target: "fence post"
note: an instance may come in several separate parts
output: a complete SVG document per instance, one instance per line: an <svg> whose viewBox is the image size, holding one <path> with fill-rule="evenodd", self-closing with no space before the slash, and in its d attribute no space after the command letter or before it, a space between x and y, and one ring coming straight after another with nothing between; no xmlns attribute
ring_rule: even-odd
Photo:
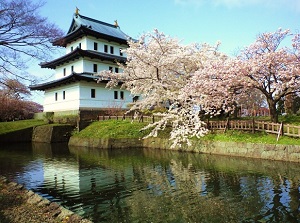
<svg viewBox="0 0 300 223"><path fill-rule="evenodd" d="M282 121L281 124L281 136L284 136L284 125Z"/></svg>
<svg viewBox="0 0 300 223"><path fill-rule="evenodd" d="M154 115L153 113L152 119L152 123L156 122L155 121Z"/></svg>
<svg viewBox="0 0 300 223"><path fill-rule="evenodd" d="M229 118L228 116L224 130L224 134L228 128L229 130Z"/></svg>
<svg viewBox="0 0 300 223"><path fill-rule="evenodd" d="M253 116L252 121L252 133L255 133L255 120Z"/></svg>
<svg viewBox="0 0 300 223"><path fill-rule="evenodd" d="M207 129L210 129L210 125L209 118L207 118Z"/></svg>
<svg viewBox="0 0 300 223"><path fill-rule="evenodd" d="M123 114L123 120L125 120L125 114Z"/></svg>
<svg viewBox="0 0 300 223"><path fill-rule="evenodd" d="M280 126L277 137L277 141L278 141L281 134L282 134L283 125L282 121L280 125Z"/></svg>

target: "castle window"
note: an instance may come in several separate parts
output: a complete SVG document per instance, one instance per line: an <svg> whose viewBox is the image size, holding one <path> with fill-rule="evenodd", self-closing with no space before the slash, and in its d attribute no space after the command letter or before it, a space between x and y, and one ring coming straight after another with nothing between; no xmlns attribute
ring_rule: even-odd
<svg viewBox="0 0 300 223"><path fill-rule="evenodd" d="M120 56L123 56L122 48L120 48L119 53L120 51Z"/></svg>
<svg viewBox="0 0 300 223"><path fill-rule="evenodd" d="M110 53L113 54L114 54L114 47L112 46L110 46Z"/></svg>
<svg viewBox="0 0 300 223"><path fill-rule="evenodd" d="M118 91L114 91L114 99L118 99Z"/></svg>
<svg viewBox="0 0 300 223"><path fill-rule="evenodd" d="M97 51L98 49L98 43L96 42L94 42L94 50Z"/></svg>
<svg viewBox="0 0 300 223"><path fill-rule="evenodd" d="M93 72L98 72L98 69L97 64L93 64Z"/></svg>
<svg viewBox="0 0 300 223"><path fill-rule="evenodd" d="M65 91L63 91L63 100L65 100Z"/></svg>
<svg viewBox="0 0 300 223"><path fill-rule="evenodd" d="M63 71L63 76L66 76L66 68L64 68Z"/></svg>
<svg viewBox="0 0 300 223"><path fill-rule="evenodd" d="M109 66L109 71L113 72L113 67Z"/></svg>
<svg viewBox="0 0 300 223"><path fill-rule="evenodd" d="M71 68L71 72L75 71L74 70L74 66L72 64Z"/></svg>
<svg viewBox="0 0 300 223"><path fill-rule="evenodd" d="M124 100L124 92L122 91L120 91L120 99L123 100Z"/></svg>
<svg viewBox="0 0 300 223"><path fill-rule="evenodd" d="M55 93L55 101L59 100L58 99L58 93Z"/></svg>
<svg viewBox="0 0 300 223"><path fill-rule="evenodd" d="M71 48L71 53L73 50L73 45Z"/></svg>
<svg viewBox="0 0 300 223"><path fill-rule="evenodd" d="M79 43L79 49L81 49L81 43Z"/></svg>
<svg viewBox="0 0 300 223"><path fill-rule="evenodd" d="M134 96L133 98L133 102L135 102L139 100L139 96Z"/></svg>
<svg viewBox="0 0 300 223"><path fill-rule="evenodd" d="M108 53L108 45L104 45L104 52L107 53Z"/></svg>
<svg viewBox="0 0 300 223"><path fill-rule="evenodd" d="M115 69L115 73L118 73L119 72L119 68L117 66Z"/></svg>
<svg viewBox="0 0 300 223"><path fill-rule="evenodd" d="M95 98L96 96L96 90L95 89L91 89L91 98Z"/></svg>

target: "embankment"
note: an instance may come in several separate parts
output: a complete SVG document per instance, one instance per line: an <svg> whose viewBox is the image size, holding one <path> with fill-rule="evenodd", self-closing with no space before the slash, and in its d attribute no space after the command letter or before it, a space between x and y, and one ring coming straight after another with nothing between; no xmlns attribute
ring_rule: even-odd
<svg viewBox="0 0 300 223"><path fill-rule="evenodd" d="M6 133L0 135L0 143L24 142L38 142L49 143L64 142L68 142L69 139L74 128L73 126L67 125L43 125L41 126L37 126L24 129Z"/></svg>
<svg viewBox="0 0 300 223"><path fill-rule="evenodd" d="M171 149L171 142L167 139L156 138L140 139L89 139L72 136L69 141L69 146L85 147L89 147L102 149L121 148L138 148L142 147L147 148L172 150L185 151L209 154L214 154L255 158L274 160L286 161L293 162L300 162L300 146L293 145L265 144L259 144L240 142L225 142L211 141L193 140L191 146L184 146L180 148Z"/></svg>
<svg viewBox="0 0 300 223"><path fill-rule="evenodd" d="M30 190L25 189L22 185L13 182L9 182L6 178L0 176L0 222L27 222L36 223L40 222L55 223L61 222L68 223L92 223L89 219L84 219L78 215L73 212L68 210L56 203L44 198Z"/></svg>

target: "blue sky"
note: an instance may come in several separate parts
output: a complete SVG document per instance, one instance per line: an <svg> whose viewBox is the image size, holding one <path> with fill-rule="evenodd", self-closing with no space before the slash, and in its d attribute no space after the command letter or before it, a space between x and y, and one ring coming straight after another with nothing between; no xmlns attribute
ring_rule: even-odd
<svg viewBox="0 0 300 223"><path fill-rule="evenodd" d="M48 0L42 9L41 14L46 17L67 32L76 6L80 9L80 14L106 22L112 23L117 20L122 30L126 33L134 38L138 38L142 33L151 31L155 28L171 36L182 40L186 43L197 42L207 42L213 44L220 39L222 44L221 50L229 54L233 54L239 48L248 45L254 41L257 34L268 31L275 31L280 27L284 29L290 29L294 31L300 30L300 0L150 0L146 1L140 0L62 0Z"/></svg>
<svg viewBox="0 0 300 223"><path fill-rule="evenodd" d="M278 28L289 29L293 32L300 32L300 0L146 0L78 0L47 0L45 5L40 9L40 14L56 24L66 32L70 25L76 6L80 9L80 14L106 22L114 24L114 20L118 20L121 29L130 36L136 39L145 32L151 31L155 28L166 34L179 39L185 44L193 43L193 42L214 44L219 40L221 43L221 51L232 56L240 49L254 42L255 38L259 33L276 31ZM37 74L47 72L37 69L32 69ZM54 73L54 71L47 71L49 74Z"/></svg>

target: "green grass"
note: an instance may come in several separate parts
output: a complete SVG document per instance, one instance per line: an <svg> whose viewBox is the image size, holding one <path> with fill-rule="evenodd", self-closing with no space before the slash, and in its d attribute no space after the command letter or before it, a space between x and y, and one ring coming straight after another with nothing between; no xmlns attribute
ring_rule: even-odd
<svg viewBox="0 0 300 223"><path fill-rule="evenodd" d="M147 124L143 123L135 122L130 123L132 122L126 120L120 121L122 120L105 120L107 121L102 121L94 122L86 128L81 131L78 133L74 133L74 135L79 137L86 138L141 138L149 134L149 130L143 131L139 131Z"/></svg>
<svg viewBox="0 0 300 223"><path fill-rule="evenodd" d="M0 134L4 134L6 133L31 127L45 124L46 123L42 120L31 119L29 120L14 121L10 122L0 122Z"/></svg>
<svg viewBox="0 0 300 223"><path fill-rule="evenodd" d="M280 136L279 140L277 142L277 135L273 134L268 134L264 132L254 132L256 133L246 132L233 130L229 130L224 133L218 132L220 133L211 133L205 136L204 136L203 140L219 141L228 142L246 142L253 143L274 144L295 145L300 145L300 139L286 136Z"/></svg>
<svg viewBox="0 0 300 223"><path fill-rule="evenodd" d="M117 120L107 120L105 121L93 122L92 124L80 132L74 134L75 136L85 138L141 138L149 134L150 130L140 131L147 124L143 123ZM277 143L277 135L273 134L268 134L264 132L257 132L255 133L229 130L224 133L223 132L211 133L198 140L224 141L227 142L247 142L254 143L275 144L300 145L300 139L285 136L281 137ZM159 133L159 137L164 138L168 138L169 136L170 128Z"/></svg>

